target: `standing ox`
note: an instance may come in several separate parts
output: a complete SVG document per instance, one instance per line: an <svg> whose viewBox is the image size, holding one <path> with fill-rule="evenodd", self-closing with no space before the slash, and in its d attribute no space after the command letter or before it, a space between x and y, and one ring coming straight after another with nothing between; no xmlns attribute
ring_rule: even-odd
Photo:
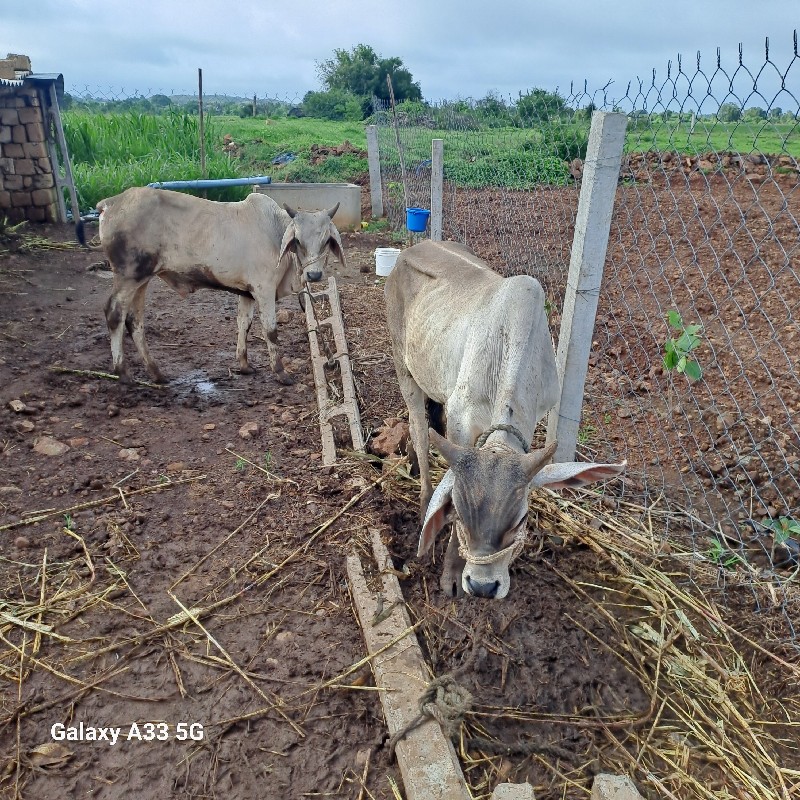
<svg viewBox="0 0 800 800"><path fill-rule="evenodd" d="M497 599L505 597L510 587L509 566L525 539L530 487L549 485L554 488L580 485L618 475L625 466L579 463L546 465L555 450L555 444L534 452L527 451L537 424L558 400L559 382L542 287L532 276L501 277L461 244L424 241L402 252L385 286L387 317L399 385L408 408L411 441L420 469L422 530L417 555L425 554L444 525L454 521L441 578L442 590L454 597L466 593ZM429 436L450 467L433 493L428 458ZM447 439L427 427L426 400L443 405L446 417Z"/></svg>
<svg viewBox="0 0 800 800"><path fill-rule="evenodd" d="M124 331L127 327L152 378L159 383L165 379L149 353L144 335L144 309L147 284L156 275L184 297L199 288L226 290L239 295L237 321L237 358L242 372L253 372L247 360L247 337L257 304L273 370L280 383L292 383L284 369L277 348L276 300L299 291L307 282L320 281L328 255L332 253L344 266L344 255L340 235L332 219L338 207L314 212L283 210L266 194L252 193L242 202L222 203L155 188L132 188L98 203L101 247L113 268L113 290L104 310L110 334L114 372L127 379L123 348ZM78 238L85 244L81 223L77 228Z"/></svg>

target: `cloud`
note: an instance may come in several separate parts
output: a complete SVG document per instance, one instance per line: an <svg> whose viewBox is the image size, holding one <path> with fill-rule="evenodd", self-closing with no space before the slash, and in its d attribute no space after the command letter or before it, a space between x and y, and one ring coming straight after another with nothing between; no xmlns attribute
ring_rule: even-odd
<svg viewBox="0 0 800 800"><path fill-rule="evenodd" d="M202 67L205 91L301 99L306 91L320 89L315 64L332 56L334 51L369 43L382 57L399 56L418 82L426 99L481 98L491 91L510 99L534 86L568 93L571 84L595 91L611 80L613 92L623 95L629 82L665 77L669 60L675 72L679 53L685 69L695 71L697 50L702 51L704 68L715 68L717 46L732 71L737 67L739 42L744 41L745 61L756 72L764 63L764 39L769 35L775 63L785 70L794 58L786 4L765 2L755 12L746 0L710 0L698 7L696 0L676 0L669 4L576 0L569 4L509 0L494 4L472 0L407 0L402 4L342 0L336 4L311 0L299 5L245 1L228 5L208 0L140 0L136 3L98 3L87 0L42 0L36 3L14 3L4 7L0 47L31 56L36 71L64 73L66 87L95 87L99 94L114 87L140 92L192 92ZM793 64L795 84L800 65Z"/></svg>

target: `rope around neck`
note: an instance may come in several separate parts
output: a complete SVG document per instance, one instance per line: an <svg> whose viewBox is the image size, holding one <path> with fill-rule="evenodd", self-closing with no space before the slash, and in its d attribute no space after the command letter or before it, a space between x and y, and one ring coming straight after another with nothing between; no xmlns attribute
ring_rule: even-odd
<svg viewBox="0 0 800 800"><path fill-rule="evenodd" d="M511 434L517 438L521 444L525 453L529 453L530 449L528 444L519 430L515 426L508 424L498 424L492 426L481 434L476 441L475 448L480 449L485 446L486 442L491 434L498 431L503 431Z"/></svg>

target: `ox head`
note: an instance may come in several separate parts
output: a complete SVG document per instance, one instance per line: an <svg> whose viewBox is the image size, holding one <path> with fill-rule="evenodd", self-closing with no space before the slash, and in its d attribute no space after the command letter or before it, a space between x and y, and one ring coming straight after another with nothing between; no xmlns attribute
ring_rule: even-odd
<svg viewBox="0 0 800 800"><path fill-rule="evenodd" d="M526 454L488 447L477 449L459 447L430 429L430 437L450 466L431 498L420 536L418 557L430 549L439 531L449 522L454 522L458 546L458 552L452 542L445 561L441 587L454 597L464 592L481 597L503 599L510 589L509 567L525 541L531 488L546 486L554 489L579 486L618 475L626 465L581 463L547 465L556 448L555 442L543 449Z"/></svg>
<svg viewBox="0 0 800 800"><path fill-rule="evenodd" d="M345 267L345 256L339 232L332 219L339 207L338 203L330 210L310 211L296 210L284 204L285 209L291 220L283 235L280 250L279 265L284 275L290 269L291 256L295 258L296 269L292 276L292 291L300 291L307 283L321 281L330 253Z"/></svg>

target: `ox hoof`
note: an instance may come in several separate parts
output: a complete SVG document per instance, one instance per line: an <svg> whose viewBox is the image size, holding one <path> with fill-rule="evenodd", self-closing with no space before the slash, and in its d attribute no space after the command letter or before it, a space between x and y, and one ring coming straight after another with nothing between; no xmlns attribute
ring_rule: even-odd
<svg viewBox="0 0 800 800"><path fill-rule="evenodd" d="M283 371L274 374L279 383L287 386L292 385L296 382L287 372Z"/></svg>
<svg viewBox="0 0 800 800"><path fill-rule="evenodd" d="M250 375L255 374L256 370L252 367L248 365L240 366L238 372L243 375Z"/></svg>
<svg viewBox="0 0 800 800"><path fill-rule="evenodd" d="M151 374L152 381L156 384L164 385L170 382L170 378L163 373L159 371Z"/></svg>
<svg viewBox="0 0 800 800"><path fill-rule="evenodd" d="M458 598L464 595L461 583L461 572L445 570L440 579L440 587L444 594L450 598Z"/></svg>

